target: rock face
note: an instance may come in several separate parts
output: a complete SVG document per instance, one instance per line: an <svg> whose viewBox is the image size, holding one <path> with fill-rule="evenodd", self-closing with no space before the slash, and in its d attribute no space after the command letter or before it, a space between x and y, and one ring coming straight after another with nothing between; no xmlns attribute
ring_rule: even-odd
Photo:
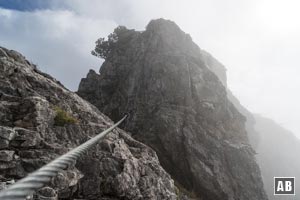
<svg viewBox="0 0 300 200"><path fill-rule="evenodd" d="M144 32L137 32L132 30L124 31L118 38L100 69L100 75L91 70L81 82L79 87L78 94L93 104L110 117L115 120L128 113L130 118L123 125L124 129L130 131L133 137L151 146L157 153L162 165L176 181L180 188L185 188L190 195L200 199L211 200L263 200L267 199L263 186L259 169L255 161L254 153L248 142L245 126L245 117L240 114L227 97L226 89L218 77L212 72L216 69L211 64L220 64L208 54L200 49L192 40L190 36L186 34L173 22L161 19L151 21ZM226 78L226 74L220 72L219 76Z"/></svg>
<svg viewBox="0 0 300 200"><path fill-rule="evenodd" d="M50 76L41 72L18 53L1 47L0 52L0 167L0 189L4 188L62 154L87 140L91 137L112 125L112 121L87 102L74 93L67 90L58 82ZM116 129L90 151L72 168L59 174L48 187L40 189L35 195L37 199L106 199L149 199L153 200L164 199L178 199L173 181L160 165L155 152L145 145L133 139L125 132L120 129ZM56 117L58 108L76 120L61 126L56 125Z"/></svg>
<svg viewBox="0 0 300 200"><path fill-rule="evenodd" d="M300 152L300 140L296 138L294 134L282 127L272 120L258 115L254 115L255 121L256 122L254 126L255 129L259 134L258 142L256 147L257 157L258 162L262 173L265 186L269 199L280 200L282 199L287 200L299 199L299 194L300 188L299 184L300 170L300 165L299 156L298 152ZM296 195L282 197L280 196L273 196L274 192L273 185L274 177L296 177L296 182L295 187Z"/></svg>
<svg viewBox="0 0 300 200"><path fill-rule="evenodd" d="M278 124L272 120L250 112L246 109L231 95L230 98L232 101L247 118L246 127L249 137L250 142L256 153L256 159L261 171L262 176L265 189L269 198L273 200L289 200L298 199L298 194L290 196L285 196L283 199L282 196L274 196L274 177L296 177L300 177L300 170L299 172L300 164L297 152L300 152L300 140L296 138L294 134L282 127ZM300 191L300 186L296 184L296 191Z"/></svg>
<svg viewBox="0 0 300 200"><path fill-rule="evenodd" d="M295 177L297 179L300 175L300 163L296 152L300 152L300 140L291 132L287 130L272 120L257 114L253 114L240 104L239 100L235 97L229 89L227 89L227 95L229 99L239 111L241 113L247 118L246 124L246 128L251 146L253 147L256 152L256 160L260 167L265 189L269 198L273 200L279 200L283 199L282 196L274 196L274 177ZM216 74L226 87L226 71L223 65L217 62L210 62L212 66L209 68ZM296 195L289 196L285 196L283 200L291 200L299 198L297 192ZM300 190L299 184L296 184L296 192ZM213 58L209 58L210 61Z"/></svg>

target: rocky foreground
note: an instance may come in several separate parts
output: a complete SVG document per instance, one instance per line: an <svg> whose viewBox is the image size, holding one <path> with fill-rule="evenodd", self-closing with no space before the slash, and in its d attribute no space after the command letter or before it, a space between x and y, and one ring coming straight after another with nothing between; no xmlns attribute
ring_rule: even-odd
<svg viewBox="0 0 300 200"><path fill-rule="evenodd" d="M82 143L112 125L112 121L104 115L95 107L64 87L52 77L38 70L36 66L27 61L24 57L17 52L0 47L0 189L4 188L74 147ZM180 199L181 197L171 178L160 165L155 152L145 145L133 139L124 131L117 129L107 137L96 147L92 149L72 168L58 175L48 187L43 188L34 196L38 199L103 199L107 200L124 199Z"/></svg>

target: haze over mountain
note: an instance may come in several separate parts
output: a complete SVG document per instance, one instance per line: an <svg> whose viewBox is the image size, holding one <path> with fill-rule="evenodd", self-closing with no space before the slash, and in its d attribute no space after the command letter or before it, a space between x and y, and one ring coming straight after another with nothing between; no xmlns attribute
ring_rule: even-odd
<svg viewBox="0 0 300 200"><path fill-rule="evenodd" d="M280 200L284 199L287 200L291 200L298 199L300 195L299 194L300 187L299 183L300 173L300 163L299 159L300 145L300 140L294 136L294 134L282 127L272 120L261 116L262 115L254 115L256 123L255 124L255 130L257 130L259 134L259 141L256 149L257 153L257 159L263 174L263 179L266 186L266 190L269 197L269 199ZM296 177L296 195L291 197L286 197L274 196L273 179L275 176L280 177Z"/></svg>
<svg viewBox="0 0 300 200"><path fill-rule="evenodd" d="M254 152L249 144L245 124L245 119L227 98L226 89L220 80L212 71L218 61L197 46L189 35L183 32L174 22L163 19L151 20L145 31L140 32L122 27L117 27L107 42L102 40L95 49L95 54L106 59L98 74L91 69L86 78L82 79L78 91L79 95L93 104L100 110L111 118L116 119L127 113L129 116L123 128L132 133L133 137L153 148L157 153L162 166L175 180L178 187L188 191L189 196L199 199L213 200L254 199L267 199L263 186L259 168L255 161Z"/></svg>
<svg viewBox="0 0 300 200"><path fill-rule="evenodd" d="M246 118L246 128L250 142L256 153L256 158L260 168L266 191L270 200L290 200L297 199L299 195L296 191L296 196L274 196L274 177L294 177L297 179L300 175L300 163L298 157L298 152L300 152L300 141L294 134L282 127L277 123L272 120L257 114L253 114L242 105L238 100L227 87L227 95L230 100L235 106ZM212 69L226 87L226 82L227 78L226 74L226 70L223 65L214 61ZM296 190L299 191L299 185L296 184Z"/></svg>
<svg viewBox="0 0 300 200"><path fill-rule="evenodd" d="M266 190L270 199L277 199L272 194L274 176L298 176L300 167L295 152L299 152L299 140L292 134L271 120L250 113L230 91L227 85L228 80L225 67L209 53L199 48L188 34L184 33L173 21L162 19L150 21L145 31L136 31L120 26L107 39L99 39L93 54L105 58L99 74L92 70L81 81L78 94L96 106L92 106L49 75L42 72L19 53L0 47L0 68L1 72L0 93L0 144L0 166L2 170L0 174L1 189L48 162L54 157L77 145L96 133L96 129L103 129L111 122L101 111L116 121L127 113L128 119L122 127L130 133L118 130L99 145L74 166L59 176L47 187L43 188L36 193L37 199L49 199L77 198L114 200L119 199L190 199L225 200L242 199L248 200L267 199ZM74 120L58 123L57 118L59 111ZM140 141L133 140L128 134Z"/></svg>
<svg viewBox="0 0 300 200"><path fill-rule="evenodd" d="M247 109L256 113L260 113L273 119L298 136L300 132L299 117L300 109L297 105L300 100L298 92L300 86L298 53L300 49L299 37L300 32L299 13L299 1L293 0L254 0L248 1L230 0L226 1L218 0L174 0L167 0L163 1L157 0L148 1L142 0L53 0L28 0L24 1L10 0L0 0L0 44L9 48L20 51L44 71L53 75L73 91L77 89L80 78L86 74L86 67L97 70L102 61L91 56L89 52L93 49L94 43L98 37L105 37L118 25L122 25L139 30L143 30L146 24L152 19L163 17L175 21L183 29L190 34L195 42L213 55L227 67L228 81L229 87ZM73 71L72 76L68 71ZM282 95L277 95L280 90Z"/></svg>
<svg viewBox="0 0 300 200"><path fill-rule="evenodd" d="M129 113L126 123L111 136L96 148L73 168L64 173L50 185L37 193L40 199L50 194L51 198L122 199L191 199L195 198L214 199L252 199L291 200L298 198L300 189L297 181L300 174L300 163L297 157L300 150L300 108L298 103L300 99L299 59L300 43L299 0L255 0L251 1L191 0L184 1L102 0L30 0L26 1L12 0L0 0L0 47L0 88L0 190L5 187L80 143L109 125L111 121L106 115L115 121ZM274 197L273 192L273 176L296 176L296 196ZM120 24L127 27L120 27L103 55L100 59L89 54L98 38L108 36ZM55 119L59 110L68 114L76 122L57 126ZM79 87L78 93L81 97L65 88L62 84L74 91ZM160 19L162 17L176 21L179 27L172 21ZM27 60L14 49L27 56ZM56 185L59 178L62 184ZM144 27L152 19L151 23Z"/></svg>
<svg viewBox="0 0 300 200"><path fill-rule="evenodd" d="M105 60L98 74L92 70L88 73L87 78L82 79L78 93L112 118L118 118L124 113L130 113L129 122L125 125L125 129L133 133L134 137L148 144L156 150L165 169L181 184L192 191L203 190L200 181L204 185L209 184L201 181L208 178L201 178L197 181L190 181L194 175L184 174L190 169L183 166L174 167L180 162L184 162L182 156L193 163L198 159L199 153L189 159L189 155L199 150L199 143L201 143L201 148L206 148L211 156L211 146L207 148L200 130L211 130L211 134L217 134L218 130L215 124L213 129L204 126L193 129L191 124L193 120L190 116L194 111L201 125L206 118L210 120L217 120L219 125L223 122L218 118L225 111L220 111L216 102L219 97L214 98L209 96L214 93L218 94L218 89L214 88L207 82L201 83L201 77L208 77L208 74L195 72L193 59L198 60L198 67L203 66L215 73L219 79L220 83L224 85L228 98L245 118L245 127L250 143L255 150L257 161L261 169L265 188L270 199L283 199L282 197L274 197L273 181L276 176L287 176L298 177L300 165L295 152L299 152L300 142L297 138L274 122L253 114L243 107L227 86L227 76L225 67L217 60L208 53L200 49L172 22L161 19L150 22L145 32L136 32L123 27L115 30L117 42L110 45L110 48L106 49ZM195 134L201 138L202 142L181 144L174 136L183 132L184 137L192 137L188 134L184 134L186 128L190 134ZM202 110L198 107L203 107L203 103L207 104L209 111ZM190 176L186 182L181 175ZM195 172L203 171L197 165ZM180 152L189 152L183 156ZM295 197L285 197L284 199L292 199ZM246 139L242 142L242 144L248 143ZM169 145L177 147L169 149ZM192 146L194 150L186 150ZM207 91L200 88L207 87ZM185 111L184 107L191 108ZM209 194L206 198L212 198ZM236 136L241 134L235 132ZM214 116L214 112L219 113ZM187 68L188 72L183 71ZM180 125L182 120L184 124ZM182 128L173 128L178 126ZM229 132L233 130L224 130Z"/></svg>

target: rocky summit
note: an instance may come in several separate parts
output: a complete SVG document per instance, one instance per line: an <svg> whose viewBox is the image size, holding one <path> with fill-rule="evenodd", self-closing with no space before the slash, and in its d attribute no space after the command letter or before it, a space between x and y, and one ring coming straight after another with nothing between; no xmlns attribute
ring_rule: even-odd
<svg viewBox="0 0 300 200"><path fill-rule="evenodd" d="M236 108L227 97L226 85L226 72L218 69L223 66L209 54L198 47L189 35L183 32L174 22L162 19L153 20L147 25L146 30L141 32L118 27L109 41L100 41L100 55L95 48L95 55L105 58L105 62L101 66L99 75L91 69L87 77L82 79L78 91L79 95L94 105L102 112L115 121L128 113L128 118L122 126L125 130L130 132L134 138L150 146L156 151L161 164L164 168L174 179L179 191L187 194L192 198L207 200L267 200L259 168L255 160L255 153L249 143L245 125L246 119Z"/></svg>
<svg viewBox="0 0 300 200"><path fill-rule="evenodd" d="M112 125L112 121L92 105L64 87L52 77L42 72L34 65L29 62L18 52L0 47L0 54L0 186L0 190L3 189L62 154L75 147ZM34 194L35 199L51 200L64 199L101 199L105 200L128 199L148 199L154 200L167 199L171 200L182 199L170 176L160 165L155 151L143 144L133 139L125 132L120 129L116 129L78 161L76 165L65 171L59 173L57 177L52 180L50 185L41 189Z"/></svg>

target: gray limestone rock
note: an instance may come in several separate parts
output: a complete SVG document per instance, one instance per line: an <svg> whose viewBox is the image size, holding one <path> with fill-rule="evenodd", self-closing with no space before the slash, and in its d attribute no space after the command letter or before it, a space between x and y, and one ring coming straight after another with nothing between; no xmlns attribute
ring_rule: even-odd
<svg viewBox="0 0 300 200"><path fill-rule="evenodd" d="M100 74L90 70L86 78L82 78L78 91L79 95L93 104L101 111L115 120L126 114L130 115L122 127L131 133L134 138L152 147L157 153L162 166L169 172L176 182L180 191L184 191L192 197L208 200L263 200L267 199L263 186L259 168L256 163L253 150L250 146L245 128L245 118L228 99L226 89L222 83L226 81L226 74L221 71L216 75L215 65L221 65L218 61L198 47L192 40L190 36L182 31L174 22L162 19L150 21L145 31L140 32L131 30L123 31L111 49L100 69ZM221 80L216 76L220 75Z"/></svg>
<svg viewBox="0 0 300 200"><path fill-rule="evenodd" d="M112 121L92 105L64 87L52 77L38 70L35 66L31 64L19 53L0 47L0 142L1 146L0 155L0 188L5 188L12 182L23 177L99 133L112 125ZM177 198L174 182L161 166L155 152L147 146L133 139L125 132L120 129L116 129L78 161L75 166L61 173L46 187L38 191L33 197L37 199L144 199L154 200L165 199L173 200ZM58 109L75 119L72 123L57 124Z"/></svg>
<svg viewBox="0 0 300 200"><path fill-rule="evenodd" d="M12 161L14 157L14 153L15 153L14 151L4 150L0 150L0 162L7 162Z"/></svg>

